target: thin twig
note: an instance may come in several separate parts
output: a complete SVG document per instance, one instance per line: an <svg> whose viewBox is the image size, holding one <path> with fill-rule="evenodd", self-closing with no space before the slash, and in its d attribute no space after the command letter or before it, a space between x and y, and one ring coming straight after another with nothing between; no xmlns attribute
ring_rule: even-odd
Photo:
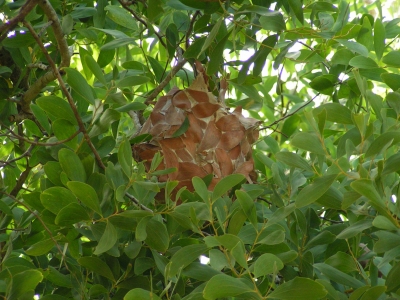
<svg viewBox="0 0 400 300"><path fill-rule="evenodd" d="M126 192L125 194L135 205L143 210L144 210L154 213L154 211L140 203L139 200L137 200L134 196L129 194L129 193Z"/></svg>
<svg viewBox="0 0 400 300"><path fill-rule="evenodd" d="M30 23L24 22L25 25L31 33L48 61L58 81L63 92L66 97L71 108L78 123L79 129L83 134L86 141L88 145L92 151L99 166L103 169L105 169L104 165L99 154L91 141L84 124L80 116L76 106L71 95L68 90L54 62L50 56L47 50L42 42L40 38L36 33Z"/></svg>
<svg viewBox="0 0 400 300"><path fill-rule="evenodd" d="M51 143L38 142L30 140L24 137L17 134L10 129L6 127L10 134L16 138L16 139L21 140L25 142L33 145L42 146L54 146L62 144L72 140L74 138L81 132L79 131L75 132L75 133L66 139ZM10 136L7 137L11 138Z"/></svg>
<svg viewBox="0 0 400 300"><path fill-rule="evenodd" d="M0 165L0 168L10 164L19 160L25 157L31 156L31 153L33 149L36 145L35 144L31 144L29 148L21 155L20 156L10 160L6 161L0 161L0 162L4 164Z"/></svg>
<svg viewBox="0 0 400 300"><path fill-rule="evenodd" d="M146 99L145 104L150 104L164 88L171 80L176 73L182 68L187 61L186 59L181 59L183 60L178 61L178 63L172 68L170 72L166 77L153 91Z"/></svg>
<svg viewBox="0 0 400 300"><path fill-rule="evenodd" d="M9 31L13 30L18 24L20 22L25 18L27 14L29 14L37 4L39 0L28 0L21 8L19 12L16 16L0 26L0 34L1 34L0 38L0 42L4 40L8 35Z"/></svg>
<svg viewBox="0 0 400 300"><path fill-rule="evenodd" d="M189 38L191 33L193 29L194 23L198 15L200 15L200 11L198 9L193 15L191 20L185 37L186 49L186 51L189 46Z"/></svg>
<svg viewBox="0 0 400 300"><path fill-rule="evenodd" d="M320 94L321 93L317 93L313 98L309 100L304 104L300 107L291 113L288 114L284 116L270 124L264 127L260 128L260 130L263 130L268 129L282 121L295 114L300 110L308 105L316 99Z"/></svg>
<svg viewBox="0 0 400 300"><path fill-rule="evenodd" d="M41 7L48 19L51 24L57 44L59 52L61 56L61 60L59 68L66 67L70 66L70 56L67 42L64 36L57 14L54 9L51 5L48 0L43 0L39 1L27 1L37 4ZM33 83L21 98L20 104L21 108L19 112L20 116L11 116L10 121L18 122L21 118L21 116L27 118L27 116L32 115L31 111L30 106L31 101L35 98L48 83L56 79L56 73L58 73L57 69L53 68ZM33 35L34 30L30 30ZM38 36L35 32L35 36L38 37Z"/></svg>
<svg viewBox="0 0 400 300"><path fill-rule="evenodd" d="M146 21L137 14L134 10L129 7L129 3L126 2L122 0L118 0L118 1L122 6L122 7L128 11L133 15L135 19L141 23L148 29L149 26L148 25ZM168 48L167 47L166 43L162 40L162 37L155 29L154 32L157 37L162 45L166 48Z"/></svg>

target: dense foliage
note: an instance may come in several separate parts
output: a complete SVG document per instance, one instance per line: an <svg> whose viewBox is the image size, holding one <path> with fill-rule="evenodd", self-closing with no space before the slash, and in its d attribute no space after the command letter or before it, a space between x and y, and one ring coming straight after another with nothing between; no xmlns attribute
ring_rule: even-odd
<svg viewBox="0 0 400 300"><path fill-rule="evenodd" d="M400 78L399 19L392 17L399 8L397 2L329 0L324 1L278 0L148 0L126 1L0 0L0 296L4 299L217 299L400 299L400 175ZM146 138L137 134L158 98L175 87L187 88L195 76L194 60L204 63L212 90L217 95L221 80L226 79L229 85L225 104L232 109L241 106L251 117L260 120L260 137L253 150L257 181L249 185L241 174L228 175L211 191L206 188L211 178L192 178L195 192L175 189L177 181L158 182L160 156L154 158L150 170L132 158L131 146Z"/></svg>

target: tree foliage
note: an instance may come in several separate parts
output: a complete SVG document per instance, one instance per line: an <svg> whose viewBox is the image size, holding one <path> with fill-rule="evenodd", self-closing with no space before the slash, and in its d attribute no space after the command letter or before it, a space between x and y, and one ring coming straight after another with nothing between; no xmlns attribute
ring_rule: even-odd
<svg viewBox="0 0 400 300"><path fill-rule="evenodd" d="M391 18L399 8L397 3L336 0L318 1L284 0L139 0L135 1L41 0L14 1L2 0L0 6L0 296L6 299L89 299L398 299L400 295L400 209L399 205L400 169L400 79L399 18ZM137 134L158 98L175 87L187 88L195 77L195 60L203 64L210 79L210 88L216 95L223 79L229 83L226 106L233 109L241 106L251 117L260 121L260 139L252 146L257 181L249 185L240 174L228 175L211 191L206 188L211 178L192 177L194 191L177 190L175 181L159 182L161 156L154 157L150 170L132 158L131 147L149 137Z"/></svg>

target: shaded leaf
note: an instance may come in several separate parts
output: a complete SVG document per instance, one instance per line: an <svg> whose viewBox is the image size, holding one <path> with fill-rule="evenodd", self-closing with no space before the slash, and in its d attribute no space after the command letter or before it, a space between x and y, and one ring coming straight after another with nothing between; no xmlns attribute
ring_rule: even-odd
<svg viewBox="0 0 400 300"><path fill-rule="evenodd" d="M301 190L297 197L295 201L296 207L299 208L310 204L314 202L320 198L329 188L335 180L337 176L336 174L332 175L326 175L315 179L313 183L307 186Z"/></svg>

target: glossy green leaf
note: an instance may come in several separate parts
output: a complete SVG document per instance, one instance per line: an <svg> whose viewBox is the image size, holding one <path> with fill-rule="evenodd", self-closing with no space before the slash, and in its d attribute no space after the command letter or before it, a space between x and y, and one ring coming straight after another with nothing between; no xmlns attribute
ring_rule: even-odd
<svg viewBox="0 0 400 300"><path fill-rule="evenodd" d="M295 201L296 207L299 208L310 204L314 202L319 198L326 192L336 179L337 175L325 175L321 177L315 179L313 183L308 185L303 189L299 193Z"/></svg>
<svg viewBox="0 0 400 300"><path fill-rule="evenodd" d="M355 236L358 234L359 234L366 229L372 227L372 220L370 219L364 219L366 220L361 220L351 225L342 231L337 237L339 239L347 239Z"/></svg>
<svg viewBox="0 0 400 300"><path fill-rule="evenodd" d="M382 76L381 77L384 82L385 83L394 91L398 91L396 90L400 89L400 75L391 73L384 73L380 75Z"/></svg>
<svg viewBox="0 0 400 300"><path fill-rule="evenodd" d="M386 37L384 25L382 23L381 19L377 18L374 23L374 47L376 55L379 61L380 60L381 60L385 47L385 37ZM395 64L399 64L398 60Z"/></svg>
<svg viewBox="0 0 400 300"><path fill-rule="evenodd" d="M86 65L87 65L97 80L105 86L107 86L107 82L104 76L103 72L98 64L93 58L91 55L86 55L85 58Z"/></svg>
<svg viewBox="0 0 400 300"><path fill-rule="evenodd" d="M131 290L124 296L124 300L162 300L156 294L150 291L145 290L141 288L136 288Z"/></svg>
<svg viewBox="0 0 400 300"><path fill-rule="evenodd" d="M340 251L331 256L326 260L325 259L325 264L327 264L345 273L349 273L353 272L358 271L358 267L353 257L350 255L346 253Z"/></svg>
<svg viewBox="0 0 400 300"><path fill-rule="evenodd" d="M264 253L258 258L254 264L254 274L255 278L256 278L270 274L278 271L282 269L284 266L283 262L276 255L269 253Z"/></svg>
<svg viewBox="0 0 400 300"><path fill-rule="evenodd" d="M173 138L178 137L182 135L188 130L190 123L188 117L185 117L185 118L182 124L181 125L172 135Z"/></svg>
<svg viewBox="0 0 400 300"><path fill-rule="evenodd" d="M47 239L36 243L31 246L26 250L25 251L26 254L32 256L38 256L46 254L55 246L55 243L53 239Z"/></svg>
<svg viewBox="0 0 400 300"><path fill-rule="evenodd" d="M208 249L207 245L203 244L195 244L191 245L188 245L180 249L176 252L174 254L171 258L171 264L169 268L169 277L173 277L179 272L186 267L191 263L197 259L199 259L200 255L204 254Z"/></svg>
<svg viewBox="0 0 400 300"><path fill-rule="evenodd" d="M203 291L203 297L206 299L219 299L227 297L233 297L237 296L241 294L255 292L249 286L240 280L240 279L225 275L226 274L220 274L222 275L217 275L211 278L207 283ZM260 295L256 298L251 299L261 299Z"/></svg>
<svg viewBox="0 0 400 300"><path fill-rule="evenodd" d="M370 69L377 68L378 66L378 64L372 59L371 58L359 55L360 56L356 56L349 61L349 65L350 65L357 68L364 69Z"/></svg>
<svg viewBox="0 0 400 300"><path fill-rule="evenodd" d="M130 87L140 85L142 85L150 81L150 78L143 76L128 76L121 79L121 80L117 82L117 87L121 88L126 87Z"/></svg>
<svg viewBox="0 0 400 300"><path fill-rule="evenodd" d="M63 170L66 174L70 180L77 181L85 182L86 180L86 173L82 163L77 154L69 149L64 148L60 150L59 149L58 156L59 162Z"/></svg>
<svg viewBox="0 0 400 300"><path fill-rule="evenodd" d="M120 25L124 27L135 31L138 30L138 25L137 25L135 20L129 12L123 8L115 5L107 5L105 8L106 12L107 10L107 15L111 20Z"/></svg>
<svg viewBox="0 0 400 300"><path fill-rule="evenodd" d="M71 225L82 221L86 221L90 220L90 218L86 211L82 206L77 203L71 203L61 209L57 215L55 222L57 225L64 226Z"/></svg>
<svg viewBox="0 0 400 300"><path fill-rule="evenodd" d="M367 150L365 154L365 157L369 157L377 155L383 150L389 146L390 145L394 145L400 142L400 132L392 131L394 132L386 132L378 136L371 144Z"/></svg>
<svg viewBox="0 0 400 300"><path fill-rule="evenodd" d="M72 124L77 125L77 121L72 110L67 101L55 96L43 96L45 97L41 97L36 100L37 105L47 113L50 117L53 116L57 118L64 119L65 119L71 122Z"/></svg>
<svg viewBox="0 0 400 300"><path fill-rule="evenodd" d="M66 72L67 76L67 82L74 91L91 104L94 105L95 103L95 99L93 95L93 92L91 88L84 77L83 77L81 73L74 69L70 68L65 68L63 70Z"/></svg>
<svg viewBox="0 0 400 300"><path fill-rule="evenodd" d="M209 48L214 41L221 26L223 22L224 18L222 17L220 17L213 27L206 39L200 51L199 55ZM197 57L199 57L198 55Z"/></svg>
<svg viewBox="0 0 400 300"><path fill-rule="evenodd" d="M68 188L72 191L72 192L84 205L93 210L99 214L102 215L102 214L98 197L96 192L93 187L85 183L77 181L71 181L67 183Z"/></svg>
<svg viewBox="0 0 400 300"><path fill-rule="evenodd" d="M315 300L323 298L327 293L327 292L324 286L308 278L298 277L293 279L278 286L274 291L267 295L267 299L284 299L286 300L294 298L300 300L308 300L315 299Z"/></svg>
<svg viewBox="0 0 400 300"><path fill-rule="evenodd" d="M256 227L257 225L257 219L256 210L253 199L245 192L240 190L236 190L235 194L241 206L243 211L250 222Z"/></svg>
<svg viewBox="0 0 400 300"><path fill-rule="evenodd" d="M169 235L166 228L164 224L160 222L153 219L150 219L147 223L146 228L147 238L146 236L145 242L152 248L158 251L163 253L164 252L168 249L169 243Z"/></svg>
<svg viewBox="0 0 400 300"><path fill-rule="evenodd" d="M124 140L120 145L118 151L118 160L120 164L123 171L128 178L130 178L132 174L132 152L130 144L127 140Z"/></svg>
<svg viewBox="0 0 400 300"><path fill-rule="evenodd" d="M41 193L40 198L41 202L44 207L50 211L55 214L59 213L61 209L72 203L78 203L76 198L70 191L65 188L61 187L52 187L47 189Z"/></svg>
<svg viewBox="0 0 400 300"><path fill-rule="evenodd" d="M289 0L288 3L290 8L293 12L296 17L300 23L304 24L304 19L302 3L300 0Z"/></svg>
<svg viewBox="0 0 400 300"><path fill-rule="evenodd" d="M77 130L77 126L74 125L70 122L64 119L57 119L57 120L53 122L53 129L54 133L58 140L64 140L69 139L74 135L76 135ZM77 139L79 139L75 136L74 138L69 141L63 143L73 149L77 148Z"/></svg>
<svg viewBox="0 0 400 300"><path fill-rule="evenodd" d="M325 155L325 152L322 145L320 140L319 139L316 134L304 132L299 132L292 137L291 142L292 146L300 148L311 152L316 154Z"/></svg>
<svg viewBox="0 0 400 300"><path fill-rule="evenodd" d="M314 264L314 267L322 273L331 280L332 280L338 283L354 288L358 288L364 285L362 282L351 276L343 272L342 272L327 264L321 263L316 263L318 264Z"/></svg>
<svg viewBox="0 0 400 300"><path fill-rule="evenodd" d="M259 18L259 21L263 29L268 30L270 30L276 32L280 32L286 29L286 25L283 16L280 12L275 11L271 11L269 15L267 17L265 14ZM294 1L296 0L291 0Z"/></svg>
<svg viewBox="0 0 400 300"><path fill-rule="evenodd" d="M313 172L313 171L312 167L308 164L306 160L297 154L296 153L288 152L279 152L275 154L276 159L286 164L291 167L294 167L306 170L307 171Z"/></svg>
<svg viewBox="0 0 400 300"><path fill-rule="evenodd" d="M396 172L400 170L400 153L397 153L391 156L385 161L383 170L382 171L382 175L387 175L393 172Z"/></svg>
<svg viewBox="0 0 400 300"><path fill-rule="evenodd" d="M37 285L42 281L44 277L42 273L38 270L32 270L26 270L13 276L11 283L11 287L7 296L7 299L12 300L16 300L20 299L26 293L30 291L34 291Z"/></svg>
<svg viewBox="0 0 400 300"><path fill-rule="evenodd" d="M96 257L85 256L78 259L78 263L83 267L106 278L111 280L114 281L114 276L110 268L104 261L97 257Z"/></svg>
<svg viewBox="0 0 400 300"><path fill-rule="evenodd" d="M369 53L368 49L363 45L357 42L345 40L343 39L336 39L339 43L346 47L350 50L363 56L368 57L368 53Z"/></svg>
<svg viewBox="0 0 400 300"><path fill-rule="evenodd" d="M104 232L99 241L97 246L94 251L93 254L98 255L103 253L107 251L112 248L115 244L118 238L118 234L117 231L111 222L107 222L107 224Z"/></svg>
<svg viewBox="0 0 400 300"><path fill-rule="evenodd" d="M223 195L228 191L241 182L245 179L244 175L240 174L231 174L224 178L219 181L216 185L213 191L212 200L214 201L216 200Z"/></svg>

